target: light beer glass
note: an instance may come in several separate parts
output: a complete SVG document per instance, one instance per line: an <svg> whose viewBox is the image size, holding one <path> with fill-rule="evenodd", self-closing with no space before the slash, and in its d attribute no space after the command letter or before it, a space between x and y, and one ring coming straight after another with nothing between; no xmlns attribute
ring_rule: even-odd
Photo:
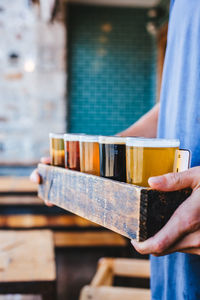
<svg viewBox="0 0 200 300"><path fill-rule="evenodd" d="M80 137L80 171L86 173L95 175L99 176L100 174L100 166L99 153L99 149L98 136L88 135L84 135Z"/></svg>
<svg viewBox="0 0 200 300"><path fill-rule="evenodd" d="M50 151L51 165L62 167L66 166L65 165L65 158L64 141L64 135L62 134L51 133L49 134L50 142Z"/></svg>
<svg viewBox="0 0 200 300"><path fill-rule="evenodd" d="M80 152L79 143L80 135L76 134L64 134L65 153L65 168L67 168L73 170L80 171Z"/></svg>
<svg viewBox="0 0 200 300"><path fill-rule="evenodd" d="M141 186L148 187L148 181L149 177L155 176L159 176L174 171L174 165L175 163L177 150L179 149L180 144L180 140L156 139L134 138L126 138L126 155L127 183L129 183Z"/></svg>
<svg viewBox="0 0 200 300"><path fill-rule="evenodd" d="M100 136L99 139L100 161L100 176L103 177L123 182L126 182L126 138L113 136Z"/></svg>

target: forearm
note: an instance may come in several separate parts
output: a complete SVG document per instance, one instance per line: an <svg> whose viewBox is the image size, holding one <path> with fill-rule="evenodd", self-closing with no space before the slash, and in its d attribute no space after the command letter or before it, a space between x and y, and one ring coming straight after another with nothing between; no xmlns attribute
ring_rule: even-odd
<svg viewBox="0 0 200 300"><path fill-rule="evenodd" d="M148 113L147 113L142 117L135 123L127 129L124 131L118 134L118 135L123 136L140 136L145 137L152 138L156 137L157 133L158 115L160 106L158 102Z"/></svg>

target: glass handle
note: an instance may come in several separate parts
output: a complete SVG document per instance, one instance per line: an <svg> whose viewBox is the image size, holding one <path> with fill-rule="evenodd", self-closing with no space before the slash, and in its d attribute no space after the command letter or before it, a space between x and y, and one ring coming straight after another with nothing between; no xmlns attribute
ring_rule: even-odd
<svg viewBox="0 0 200 300"><path fill-rule="evenodd" d="M176 150L175 157L174 165L174 169L173 172L181 172L189 169L190 167L191 154L189 150L183 149L178 149L180 150Z"/></svg>

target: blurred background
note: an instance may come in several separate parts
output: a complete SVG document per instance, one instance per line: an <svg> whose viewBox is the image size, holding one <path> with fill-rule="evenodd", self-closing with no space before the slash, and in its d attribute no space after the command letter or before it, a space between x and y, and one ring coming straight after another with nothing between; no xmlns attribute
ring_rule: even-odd
<svg viewBox="0 0 200 300"><path fill-rule="evenodd" d="M55 244L57 273L57 299L77 300L81 289L85 284L89 284L95 272L98 259L103 256L122 257L138 257L127 240L80 218L76 217L57 208L47 208L37 197L37 188L30 183L27 177L37 164L41 156L48 156L49 150L48 132L67 132L110 135L122 131L136 121L159 100L162 73L167 37L167 27L169 11L169 0L5 0L0 0L0 171L0 223L1 231L19 233L19 230L51 230ZM149 288L149 280L140 282L136 279L129 282L130 287L136 285ZM74 242L84 234L89 232L89 242ZM2 279L0 266L0 294ZM14 293L23 293L18 289L13 289ZM92 243L95 239L102 242ZM8 296L2 296L4 300ZM97 235L102 233L106 236Z"/></svg>

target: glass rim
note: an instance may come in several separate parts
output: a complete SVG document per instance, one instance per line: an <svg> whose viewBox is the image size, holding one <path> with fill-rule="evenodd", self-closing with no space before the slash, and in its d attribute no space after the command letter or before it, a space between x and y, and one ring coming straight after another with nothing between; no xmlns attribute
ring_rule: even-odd
<svg viewBox="0 0 200 300"><path fill-rule="evenodd" d="M81 135L79 141L82 142L99 142L99 136L95 135Z"/></svg>
<svg viewBox="0 0 200 300"><path fill-rule="evenodd" d="M79 141L81 136L84 134L78 134L66 133L68 134L64 134L64 140L65 142L70 141Z"/></svg>
<svg viewBox="0 0 200 300"><path fill-rule="evenodd" d="M114 136L99 136L99 143L102 144L124 144L125 146L126 142L126 137Z"/></svg>
<svg viewBox="0 0 200 300"><path fill-rule="evenodd" d="M180 140L176 139L170 139L152 138L140 138L128 137L130 138L126 138L126 146L138 147L155 148L176 148L180 146Z"/></svg>
<svg viewBox="0 0 200 300"><path fill-rule="evenodd" d="M64 139L64 133L49 133L49 138L60 139Z"/></svg>

